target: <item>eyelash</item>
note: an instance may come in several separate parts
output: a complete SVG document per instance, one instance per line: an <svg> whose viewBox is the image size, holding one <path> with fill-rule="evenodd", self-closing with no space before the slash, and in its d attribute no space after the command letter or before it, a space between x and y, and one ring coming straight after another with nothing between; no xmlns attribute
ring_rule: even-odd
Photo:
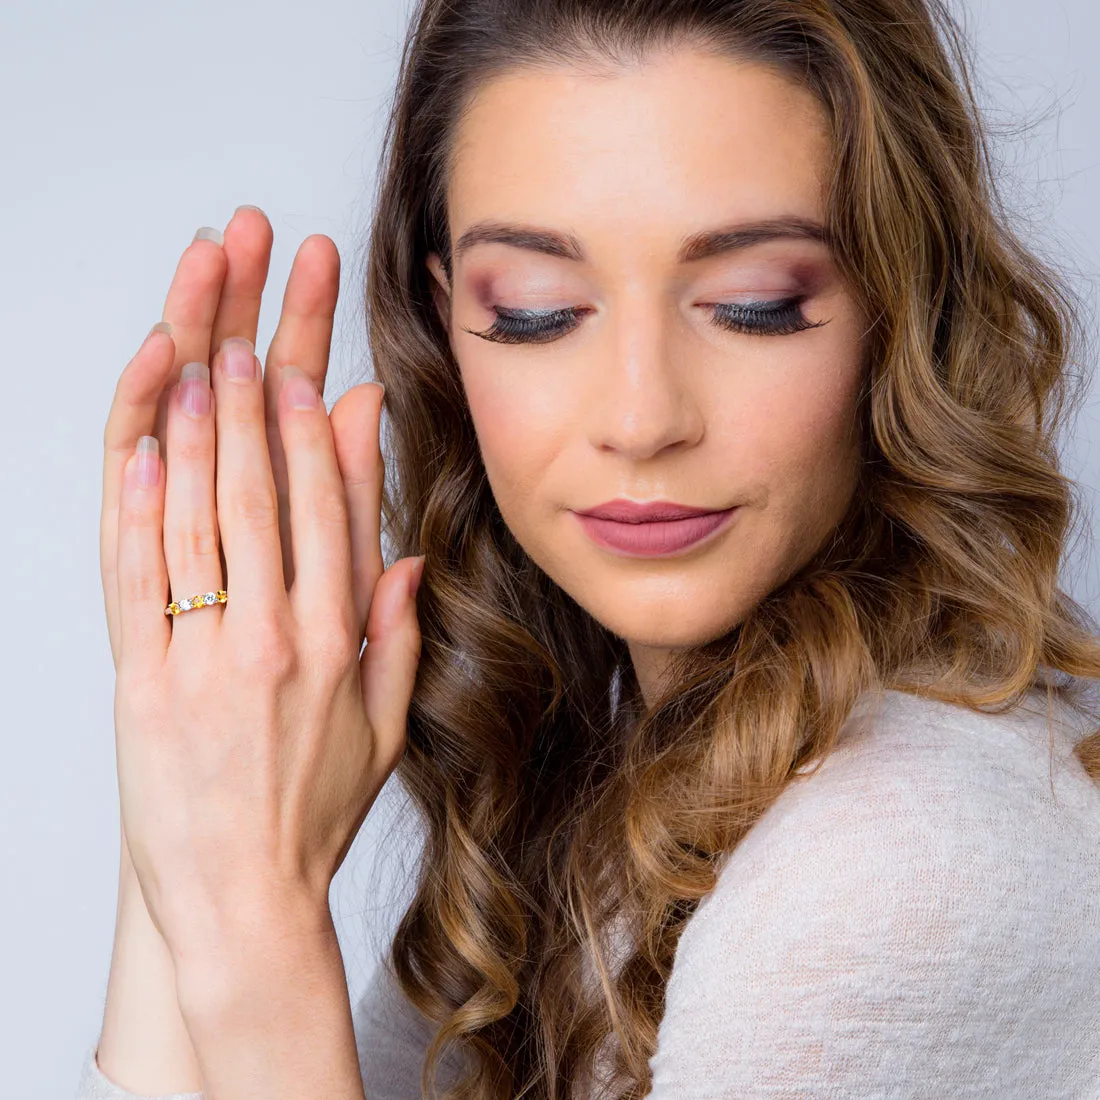
<svg viewBox="0 0 1100 1100"><path fill-rule="evenodd" d="M827 322L809 322L799 309L803 298L796 297L775 302L734 304L718 303L712 311L712 323L725 330L752 335L786 335L821 326ZM493 307L497 319L489 329L479 332L469 329L464 330L490 341L513 344L548 342L574 329L579 323L579 316L586 311L570 308L544 313L505 310L500 307Z"/></svg>

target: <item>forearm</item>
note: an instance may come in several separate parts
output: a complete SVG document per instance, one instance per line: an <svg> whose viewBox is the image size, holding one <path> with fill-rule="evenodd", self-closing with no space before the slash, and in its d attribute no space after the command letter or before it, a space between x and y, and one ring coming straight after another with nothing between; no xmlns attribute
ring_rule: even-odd
<svg viewBox="0 0 1100 1100"><path fill-rule="evenodd" d="M151 920L123 842L120 866L116 927L103 1021L97 1054L98 1066L107 1077L126 1090L146 1095L162 1095L180 1092L199 1092L202 1087L200 1070L178 1003L174 967L167 946Z"/></svg>
<svg viewBox="0 0 1100 1100"><path fill-rule="evenodd" d="M195 1050L205 1088L204 1100L364 1100L344 965L327 903L323 908L301 905L274 911L261 923L245 921L194 947L175 959L181 1007Z"/></svg>

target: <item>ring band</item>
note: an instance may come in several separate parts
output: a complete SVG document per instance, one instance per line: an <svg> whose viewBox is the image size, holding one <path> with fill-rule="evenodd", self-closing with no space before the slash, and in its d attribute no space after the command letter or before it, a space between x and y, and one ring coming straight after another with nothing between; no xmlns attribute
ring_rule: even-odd
<svg viewBox="0 0 1100 1100"><path fill-rule="evenodd" d="M225 589L199 594L177 602L170 603L164 613L168 615L177 615L184 612L219 603L224 605L227 601L227 593Z"/></svg>

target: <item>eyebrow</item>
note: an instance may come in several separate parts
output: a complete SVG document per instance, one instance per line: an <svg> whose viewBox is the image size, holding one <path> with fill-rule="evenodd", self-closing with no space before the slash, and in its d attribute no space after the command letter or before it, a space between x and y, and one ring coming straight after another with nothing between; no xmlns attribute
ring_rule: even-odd
<svg viewBox="0 0 1100 1100"><path fill-rule="evenodd" d="M830 235L823 225L811 219L796 215L785 215L756 222L738 223L696 233L684 238L678 250L677 263L690 263L746 248L759 243L779 239L805 239L817 241L831 247ZM474 223L459 237L454 250L455 259L478 243L498 243L579 262L587 262L588 256L576 236L531 226L492 221Z"/></svg>

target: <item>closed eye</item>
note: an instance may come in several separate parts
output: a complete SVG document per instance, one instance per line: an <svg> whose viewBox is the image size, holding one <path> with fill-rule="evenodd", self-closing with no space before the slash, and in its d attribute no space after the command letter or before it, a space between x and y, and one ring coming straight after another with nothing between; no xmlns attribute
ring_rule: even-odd
<svg viewBox="0 0 1100 1100"><path fill-rule="evenodd" d="M712 323L725 330L748 335L787 335L824 325L826 321L810 322L801 311L802 296L772 302L718 303L711 307ZM495 322L486 330L478 332L468 328L463 330L490 341L511 344L522 343L544 343L560 338L578 326L582 316L592 310L572 308L549 311L515 310L494 306Z"/></svg>

